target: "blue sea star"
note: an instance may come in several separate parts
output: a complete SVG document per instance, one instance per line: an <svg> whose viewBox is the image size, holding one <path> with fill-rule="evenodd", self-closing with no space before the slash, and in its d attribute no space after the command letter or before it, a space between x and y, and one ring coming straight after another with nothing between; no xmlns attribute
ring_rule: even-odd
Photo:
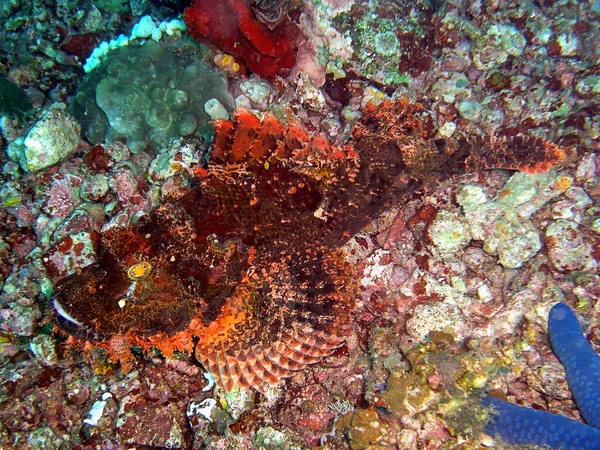
<svg viewBox="0 0 600 450"><path fill-rule="evenodd" d="M593 450L600 449L600 357L591 346L584 335L580 324L574 312L565 304L559 302L551 309L548 319L548 334L555 353L565 368L567 382L580 412L588 425L576 421L563 416L519 406L491 397L484 397L483 404L492 408L492 417L485 427L486 433L500 437L506 442L512 444L529 444L547 446L553 449Z"/></svg>

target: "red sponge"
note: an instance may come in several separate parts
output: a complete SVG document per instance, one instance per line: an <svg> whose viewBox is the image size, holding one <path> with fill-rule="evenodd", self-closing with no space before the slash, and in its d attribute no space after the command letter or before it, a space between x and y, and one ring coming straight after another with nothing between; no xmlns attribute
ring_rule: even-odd
<svg viewBox="0 0 600 450"><path fill-rule="evenodd" d="M295 61L299 30L297 26L287 17L272 30L256 20L247 0L195 0L190 7L184 11L184 18L189 34L197 40L217 46L223 51L235 57L242 68L242 73L249 71L265 78L272 78L278 75L284 75L294 65Z"/></svg>

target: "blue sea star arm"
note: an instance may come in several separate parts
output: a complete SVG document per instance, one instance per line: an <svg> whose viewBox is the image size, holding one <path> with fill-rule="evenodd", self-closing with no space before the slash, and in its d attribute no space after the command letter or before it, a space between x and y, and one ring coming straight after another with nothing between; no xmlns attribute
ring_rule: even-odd
<svg viewBox="0 0 600 450"><path fill-rule="evenodd" d="M579 409L585 421L594 428L600 429L600 357L589 344L573 311L566 304L558 303L551 310L549 314L548 331L551 343L555 353L565 368L567 382Z"/></svg>
<svg viewBox="0 0 600 450"><path fill-rule="evenodd" d="M544 445L553 449L570 450L600 450L600 357L589 344L573 311L566 304L558 303L551 309L548 319L548 333L554 351L565 368L567 381L580 411L589 426L565 417L512 404L490 397L484 397L482 404L491 408L490 419L485 428L486 433L499 436L506 442L512 444L531 444Z"/></svg>
<svg viewBox="0 0 600 450"><path fill-rule="evenodd" d="M572 450L600 450L600 430L560 415L516 405L490 397L486 397L482 401L483 405L492 407L491 420L486 424L485 431L489 435L501 437L505 442L516 445L533 444L550 447L551 449Z"/></svg>

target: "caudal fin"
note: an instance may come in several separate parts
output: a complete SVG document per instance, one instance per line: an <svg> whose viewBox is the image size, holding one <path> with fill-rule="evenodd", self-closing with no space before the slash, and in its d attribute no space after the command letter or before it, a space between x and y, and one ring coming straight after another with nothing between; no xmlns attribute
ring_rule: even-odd
<svg viewBox="0 0 600 450"><path fill-rule="evenodd" d="M565 159L565 152L554 144L542 138L508 129L493 135L469 135L457 132L451 139L435 139L435 130L428 116L421 105L400 100L395 102L386 101L377 106L370 104L365 109L363 117L353 130L353 146L359 154L363 171L370 171L368 167L373 166L388 172L391 176L402 173L422 181L428 181L432 178L491 169L505 169L536 173L547 171L555 164Z"/></svg>

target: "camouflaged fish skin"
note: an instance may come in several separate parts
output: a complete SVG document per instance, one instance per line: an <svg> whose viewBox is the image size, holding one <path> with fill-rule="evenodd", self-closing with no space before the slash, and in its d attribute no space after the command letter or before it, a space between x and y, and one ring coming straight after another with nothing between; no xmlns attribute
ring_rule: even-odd
<svg viewBox="0 0 600 450"><path fill-rule="evenodd" d="M193 352L222 388L254 388L262 392L310 364L317 363L343 345L351 327L351 317L357 286L353 267L339 248L376 216L425 182L434 182L456 173L495 168L534 171L546 170L564 155L557 147L541 139L522 135L486 137L459 136L451 140L435 140L421 105L400 101L367 106L345 147L332 147L323 136L311 136L295 121L284 125L268 113L261 121L248 111L238 110L231 121L217 121L210 165L198 173L198 186L179 199L165 203L131 227L110 229L102 235L97 263L56 283L54 300L58 325L80 341L93 341L92 347L105 349L111 361L120 361L126 371L136 362L129 348L134 344L147 353L156 347L169 357L174 351Z"/></svg>

